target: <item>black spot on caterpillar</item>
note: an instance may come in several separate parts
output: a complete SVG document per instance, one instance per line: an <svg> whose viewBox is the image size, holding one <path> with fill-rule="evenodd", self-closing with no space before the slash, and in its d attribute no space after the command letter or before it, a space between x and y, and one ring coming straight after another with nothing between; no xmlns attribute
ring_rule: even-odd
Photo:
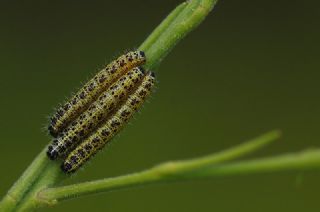
<svg viewBox="0 0 320 212"><path fill-rule="evenodd" d="M90 136L73 150L67 157L61 167L65 173L71 173L77 170L87 161L108 143L112 138L116 134L121 130L132 116L141 106L146 98L150 93L155 81L153 73L149 72L145 76L142 82L139 86L128 98L120 108L106 121L104 125L97 129L95 133Z"/></svg>
<svg viewBox="0 0 320 212"><path fill-rule="evenodd" d="M125 74L121 77L99 96L96 101L91 104L87 110L83 112L80 116L73 121L71 123L68 127L64 129L62 133L48 148L47 154L50 159L55 159L59 157L63 156L72 150L80 142L93 131L94 131L99 124L104 121L119 104L119 102L123 101L139 84L145 75L144 71L141 67L137 67L130 70Z"/></svg>
<svg viewBox="0 0 320 212"><path fill-rule="evenodd" d="M131 51L126 54L121 56L112 62L99 72L90 80L68 101L56 111L54 115L50 118L51 122L48 128L49 132L53 137L57 137L60 132L75 118L79 116L82 112L86 110L93 101L108 87L121 76L133 68L144 64L146 60L144 52L140 51Z"/></svg>

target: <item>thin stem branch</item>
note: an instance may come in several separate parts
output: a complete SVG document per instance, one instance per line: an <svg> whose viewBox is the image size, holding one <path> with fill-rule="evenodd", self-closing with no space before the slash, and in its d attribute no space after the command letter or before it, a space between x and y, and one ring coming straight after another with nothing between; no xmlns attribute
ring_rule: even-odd
<svg viewBox="0 0 320 212"><path fill-rule="evenodd" d="M189 172L193 172L215 164L231 160L252 152L263 147L278 138L281 134L277 131L273 131L236 147L211 155L189 160L164 163L148 170L124 176L77 184L55 188L46 189L39 194L40 201L48 202L55 202L73 198L77 198L86 195L116 190L129 187L161 182L167 182L175 180L179 179Z"/></svg>
<svg viewBox="0 0 320 212"><path fill-rule="evenodd" d="M233 175L231 176L258 173L263 173L279 171L301 171L320 169L320 149L315 150L309 150L298 153L294 153L271 157L224 164L213 165L200 169L190 170L186 172L180 170L180 166L182 162L175 163L175 162L170 163L170 167L166 164L161 165L149 170L124 176L95 181L56 188L47 189L41 192L40 194L43 201L64 200L75 198L99 192L115 191L124 188L137 187L143 185L173 182L187 180L192 180Z"/></svg>
<svg viewBox="0 0 320 212"><path fill-rule="evenodd" d="M309 170L313 170L320 169L320 149L315 149L313 150L305 150L301 152L297 153L290 153L282 155L265 158L246 161L236 162L229 164L224 164L213 166L208 167L198 172L191 173L187 178L190 179L209 177L219 176L240 175L244 175L258 173L263 173L281 171L292 171Z"/></svg>

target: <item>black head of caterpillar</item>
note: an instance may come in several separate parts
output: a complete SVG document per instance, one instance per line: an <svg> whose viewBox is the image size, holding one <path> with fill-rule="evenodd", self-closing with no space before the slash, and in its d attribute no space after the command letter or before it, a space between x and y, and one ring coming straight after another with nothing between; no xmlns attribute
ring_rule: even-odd
<svg viewBox="0 0 320 212"><path fill-rule="evenodd" d="M49 133L54 137L57 137L64 128L69 125L72 120L80 115L84 111L88 108L91 103L108 87L128 71L135 67L142 65L146 62L146 58L144 52L140 51L131 51L115 59L103 69L99 72L90 80L68 101L64 105L60 107L50 119L50 124L48 128Z"/></svg>
<svg viewBox="0 0 320 212"><path fill-rule="evenodd" d="M131 95L127 99L107 121L94 133L85 140L79 145L71 152L69 154L61 166L62 170L66 173L71 173L77 170L88 160L107 144L112 138L115 135L121 130L133 115L142 105L145 100L150 94L155 82L155 78L154 73L149 72L145 76L141 83Z"/></svg>
<svg viewBox="0 0 320 212"><path fill-rule="evenodd" d="M97 126L105 120L105 118L113 112L119 104L122 101L139 85L145 74L144 70L140 67L137 67L130 70L116 81L93 102L86 111L83 112L79 117L72 121L70 125L64 129L62 134L58 138L54 139L54 141L48 148L47 154L49 158L53 160L59 157L63 156L69 152L80 142L87 136L96 129Z"/></svg>

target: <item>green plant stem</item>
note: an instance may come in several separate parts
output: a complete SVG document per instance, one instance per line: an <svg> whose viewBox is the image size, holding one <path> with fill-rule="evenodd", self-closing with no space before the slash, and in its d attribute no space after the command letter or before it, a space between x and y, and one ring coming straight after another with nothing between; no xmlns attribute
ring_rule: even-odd
<svg viewBox="0 0 320 212"><path fill-rule="evenodd" d="M40 176L37 181L34 185L24 197L21 202L17 206L17 210L20 211L30 211L36 208L43 206L44 204L49 206L53 204L54 203L49 202L43 203L45 202L39 201L38 195L39 191L48 187L55 186L57 185L57 182L60 182L64 180L68 176L61 172L59 164L58 165L56 161L50 161L50 162L47 167L43 170L43 172Z"/></svg>
<svg viewBox="0 0 320 212"><path fill-rule="evenodd" d="M139 49L142 50L146 50L150 48L157 40L163 32L164 31L167 29L180 13L181 13L188 3L187 2L183 2L174 9L161 23L151 34L140 46Z"/></svg>
<svg viewBox="0 0 320 212"><path fill-rule="evenodd" d="M177 7L183 7L183 9L173 10L173 16L169 15L169 20L165 20L149 37L140 47L139 49L145 51L147 58L147 64L144 66L149 69L152 69L157 67L168 53L172 50L177 43L182 39L191 31L197 27L205 18L213 8L217 1L218 0L191 0Z"/></svg>
<svg viewBox="0 0 320 212"><path fill-rule="evenodd" d="M56 161L51 161L47 159L46 152L47 148L46 146L34 160L22 175L11 188L3 199L0 203L0 211L12 211L16 209L21 204L22 200L28 199L27 197L33 194L39 190L41 184L43 188L50 185L54 185L59 175L61 179L65 177L58 168L59 168ZM29 203L33 204L36 201L30 201Z"/></svg>
<svg viewBox="0 0 320 212"><path fill-rule="evenodd" d="M45 155L46 148L45 147L40 153L34 160L22 175L11 188L0 204L0 211L10 211L14 209L19 202L28 191L34 184L39 177L50 161L45 157L46 153Z"/></svg>
<svg viewBox="0 0 320 212"><path fill-rule="evenodd" d="M101 192L105 192L129 187L161 182L168 182L183 178L188 177L188 173L196 171L212 165L231 160L252 152L268 144L278 138L281 134L277 131L273 131L236 147L211 155L189 160L164 163L148 170L124 176L77 184L55 188L46 189L39 194L40 201L55 203L63 200L80 197L85 195L94 194Z"/></svg>

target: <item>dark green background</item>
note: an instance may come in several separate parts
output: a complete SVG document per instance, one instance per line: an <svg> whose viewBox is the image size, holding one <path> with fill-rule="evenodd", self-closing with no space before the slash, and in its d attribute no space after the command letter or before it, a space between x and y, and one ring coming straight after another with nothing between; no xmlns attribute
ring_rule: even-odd
<svg viewBox="0 0 320 212"><path fill-rule="evenodd" d="M202 25L183 40L168 56L157 71L158 87L150 102L121 134L110 148L99 155L87 166L66 183L76 182L120 175L144 169L164 161L200 156L227 148L273 129L282 129L284 136L280 141L257 153L255 157L279 154L319 146L319 126L320 103L319 68L320 6L318 1L295 1L291 0L269 1L220 1ZM122 1L17 1L3 0L0 4L0 93L1 97L0 112L1 151L0 158L0 195L4 194L35 156L50 140L44 129L47 124L47 116L53 112L54 108L74 91L103 65L125 50L137 47L163 18L181 1L148 1L144 0ZM264 211L319 211L319 172L280 173L218 178L210 180L166 185L157 185L87 197L63 203L47 211L100 211Z"/></svg>

